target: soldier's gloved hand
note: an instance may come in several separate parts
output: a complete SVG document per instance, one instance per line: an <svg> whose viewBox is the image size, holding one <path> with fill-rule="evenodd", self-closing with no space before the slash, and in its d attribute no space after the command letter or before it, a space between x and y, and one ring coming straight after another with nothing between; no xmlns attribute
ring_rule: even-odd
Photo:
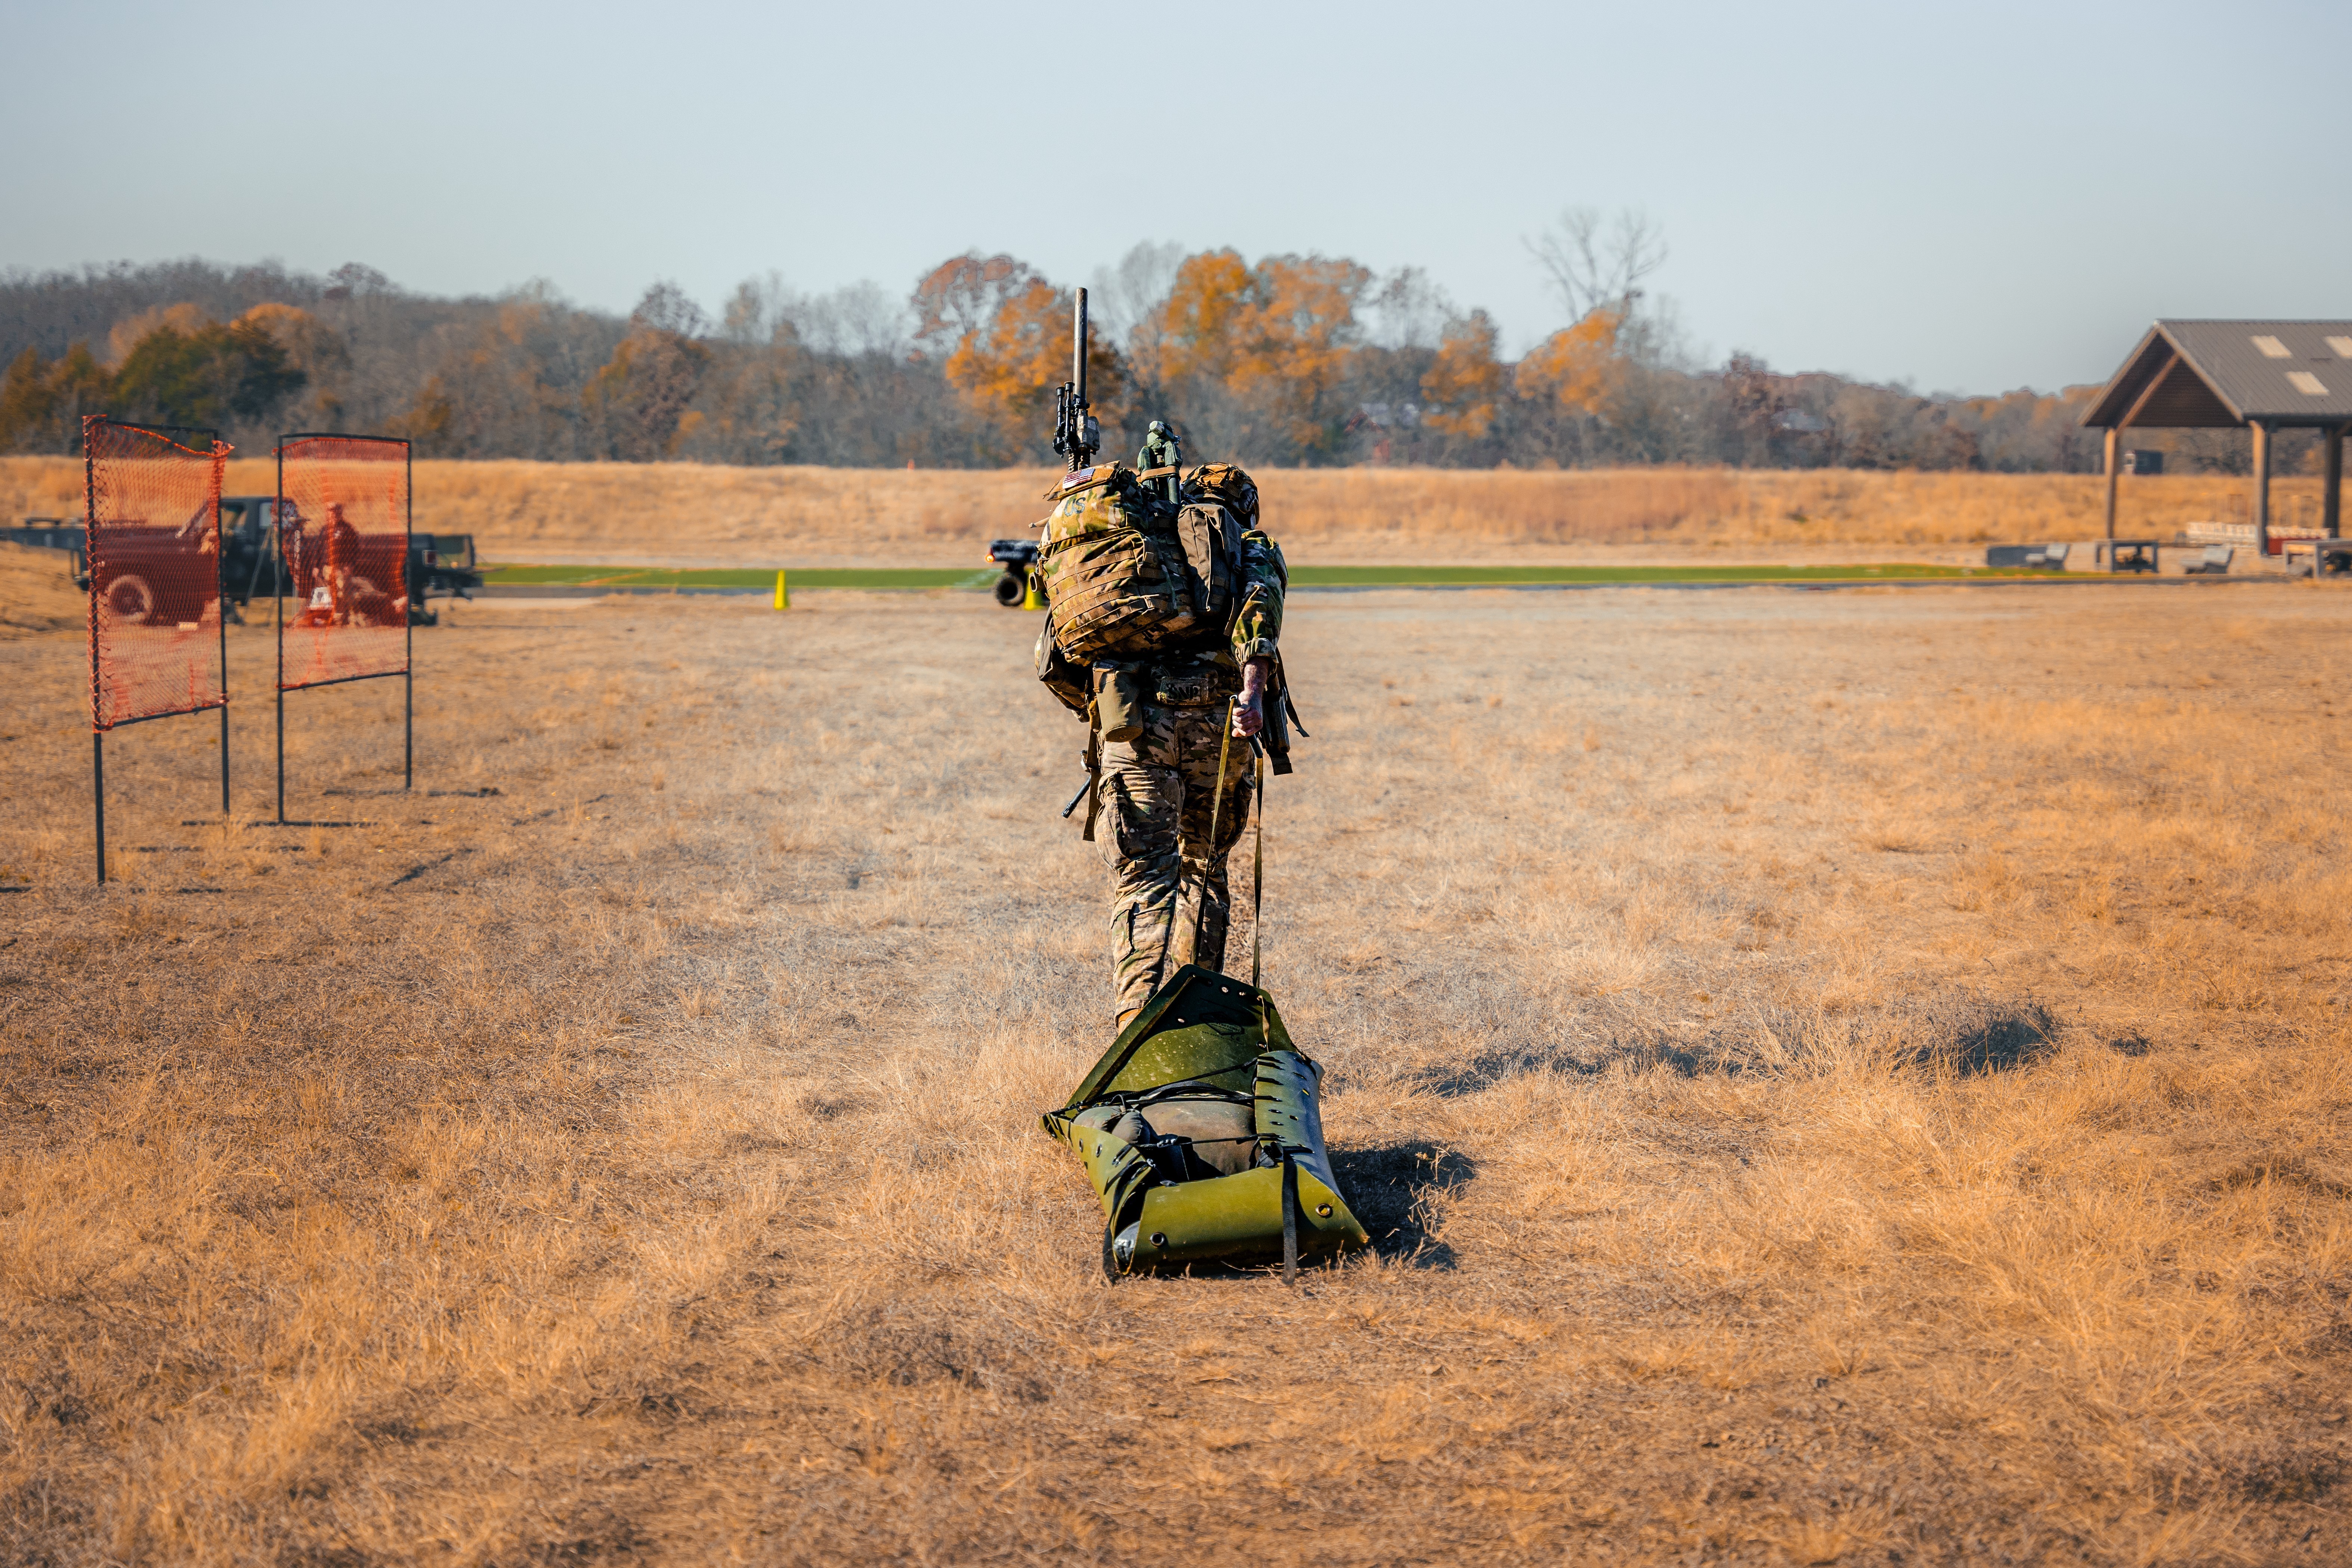
<svg viewBox="0 0 2352 1568"><path fill-rule="evenodd" d="M1233 721L1234 734L1244 738L1255 736L1263 726L1262 700L1271 660L1258 658L1247 661L1244 667L1242 689L1235 702Z"/></svg>

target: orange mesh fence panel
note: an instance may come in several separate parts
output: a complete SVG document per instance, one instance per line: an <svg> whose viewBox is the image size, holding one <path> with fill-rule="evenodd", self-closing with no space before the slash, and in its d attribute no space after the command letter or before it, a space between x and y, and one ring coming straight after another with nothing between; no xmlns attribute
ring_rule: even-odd
<svg viewBox="0 0 2352 1568"><path fill-rule="evenodd" d="M226 701L221 645L218 503L227 448L208 432L141 426L89 416L85 420L87 555L90 585L89 616L93 728L102 731L136 721L223 707Z"/></svg>
<svg viewBox="0 0 2352 1568"><path fill-rule="evenodd" d="M292 592L281 629L280 690L406 672L409 659L407 584L410 466L408 443L399 439L342 436L288 437L278 448L281 539Z"/></svg>

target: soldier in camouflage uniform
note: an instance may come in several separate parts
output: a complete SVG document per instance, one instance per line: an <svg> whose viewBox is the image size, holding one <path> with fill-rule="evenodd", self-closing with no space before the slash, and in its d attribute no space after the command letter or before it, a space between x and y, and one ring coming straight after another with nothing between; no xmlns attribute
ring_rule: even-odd
<svg viewBox="0 0 2352 1568"><path fill-rule="evenodd" d="M1244 534L1236 608L1228 629L1209 631L1194 647L1170 650L1157 660L1141 736L1102 744L1100 791L1107 828L1098 840L1114 874L1111 942L1118 1021L1121 1026L1188 956L1182 950L1198 922L1197 963L1222 971L1230 918L1227 859L1255 805L1250 738L1264 727L1262 705L1280 633L1287 574L1278 548L1265 532L1252 525ZM1230 701L1234 744L1225 746L1222 730ZM1223 797L1217 802L1220 753L1226 759ZM1210 843L1213 804L1216 806L1215 843Z"/></svg>
<svg viewBox="0 0 2352 1568"><path fill-rule="evenodd" d="M1287 576L1281 551L1259 525L1256 489L1242 471L1216 465L1214 495L1242 527L1231 611L1222 624L1195 626L1135 666L1142 731L1129 741L1099 740L1098 769L1087 824L1113 873L1111 939L1116 1017L1122 1027L1176 969L1188 960L1222 971L1230 918L1227 858L1255 807L1251 739L1266 728L1265 706L1275 678ZM1065 675L1077 668L1046 639L1040 639L1040 672L1072 708L1086 706ZM1226 745L1223 721L1230 711L1234 740ZM1218 772L1222 754L1225 774L1219 804Z"/></svg>

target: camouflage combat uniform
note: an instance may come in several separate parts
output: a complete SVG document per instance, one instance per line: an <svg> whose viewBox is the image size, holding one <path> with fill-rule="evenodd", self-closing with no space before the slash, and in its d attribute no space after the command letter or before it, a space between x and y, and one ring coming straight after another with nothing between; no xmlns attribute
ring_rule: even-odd
<svg viewBox="0 0 2352 1568"><path fill-rule="evenodd" d="M1252 746L1238 735L1226 747L1223 738L1231 700L1241 689L1241 666L1249 659L1276 658L1287 577L1280 550L1265 532L1244 532L1235 605L1226 634L1208 631L1201 640L1164 651L1144 669L1152 695L1142 710L1143 732L1132 741L1102 742L1097 801L1105 821L1097 837L1115 877L1110 925L1116 1016L1139 1007L1187 958L1222 971L1231 913L1226 861L1255 807ZM1226 758L1223 799L1216 803L1220 754ZM1200 923L1197 953L1187 954L1195 920ZM1213 805L1217 817L1214 844L1209 843Z"/></svg>

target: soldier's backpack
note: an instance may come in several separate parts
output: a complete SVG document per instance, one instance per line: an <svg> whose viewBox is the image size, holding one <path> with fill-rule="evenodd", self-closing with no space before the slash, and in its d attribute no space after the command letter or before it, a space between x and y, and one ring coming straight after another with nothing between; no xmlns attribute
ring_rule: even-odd
<svg viewBox="0 0 2352 1568"><path fill-rule="evenodd" d="M1082 663L1138 658L1221 628L1232 607L1239 559L1241 526L1224 506L1208 496L1179 509L1144 489L1125 465L1107 464L1071 472L1046 497L1056 503L1044 525L1038 561L1050 605L1048 635L1070 659Z"/></svg>
<svg viewBox="0 0 2352 1568"><path fill-rule="evenodd" d="M1186 499L1212 501L1223 506L1238 522L1244 532L1259 527L1259 499L1256 486L1244 470L1234 464L1211 462L1195 470L1184 483Z"/></svg>

